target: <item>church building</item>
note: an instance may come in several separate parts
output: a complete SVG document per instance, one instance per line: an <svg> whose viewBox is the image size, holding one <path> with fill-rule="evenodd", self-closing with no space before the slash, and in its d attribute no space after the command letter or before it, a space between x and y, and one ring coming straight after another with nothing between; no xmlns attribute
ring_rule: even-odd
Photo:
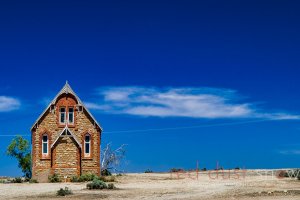
<svg viewBox="0 0 300 200"><path fill-rule="evenodd" d="M56 174L63 180L86 173L93 173L100 176L100 149L102 128L73 90L67 82L35 122L31 129L32 149L32 178L37 180L40 182L47 182L49 176Z"/></svg>

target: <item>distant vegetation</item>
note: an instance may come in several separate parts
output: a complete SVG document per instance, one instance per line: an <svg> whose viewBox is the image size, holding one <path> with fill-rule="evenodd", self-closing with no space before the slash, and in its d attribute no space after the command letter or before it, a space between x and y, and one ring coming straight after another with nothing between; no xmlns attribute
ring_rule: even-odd
<svg viewBox="0 0 300 200"><path fill-rule="evenodd" d="M185 170L181 168L173 168L169 170L171 171L169 172L183 172Z"/></svg>
<svg viewBox="0 0 300 200"><path fill-rule="evenodd" d="M153 171L149 169L148 169L143 173L153 173Z"/></svg>
<svg viewBox="0 0 300 200"><path fill-rule="evenodd" d="M39 182L35 179L29 179L22 177L10 178L8 177L4 179L0 179L0 183L21 183L25 182L30 183L37 183Z"/></svg>

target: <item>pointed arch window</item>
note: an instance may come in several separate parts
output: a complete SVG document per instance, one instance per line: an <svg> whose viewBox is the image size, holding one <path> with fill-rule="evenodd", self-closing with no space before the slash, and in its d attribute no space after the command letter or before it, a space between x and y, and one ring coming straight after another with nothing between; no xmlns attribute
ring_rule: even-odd
<svg viewBox="0 0 300 200"><path fill-rule="evenodd" d="M42 138L42 154L44 155L48 155L48 148L49 144L48 135L43 135Z"/></svg>
<svg viewBox="0 0 300 200"><path fill-rule="evenodd" d="M91 138L90 134L86 134L84 138L84 156L86 157L90 157L91 149Z"/></svg>

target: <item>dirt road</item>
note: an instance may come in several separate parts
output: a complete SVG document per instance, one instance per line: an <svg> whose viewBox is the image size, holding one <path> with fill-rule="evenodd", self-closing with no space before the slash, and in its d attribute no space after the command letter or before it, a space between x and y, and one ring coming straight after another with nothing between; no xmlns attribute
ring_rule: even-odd
<svg viewBox="0 0 300 200"><path fill-rule="evenodd" d="M117 177L117 181L115 184L118 189L114 190L110 190L94 191L86 189L86 183L47 183L31 184L27 183L17 184L0 184L0 199L70 199L74 200L87 199L142 199L146 200L155 199L182 199L197 200L201 199L228 200L236 199L247 200L253 199L264 200L262 199L279 200L300 200L300 181L288 178L280 179L271 175L262 175L258 173L248 173L243 175L242 173L238 176L232 174L229 177L228 174L219 174L207 172L197 173L186 173L172 174L168 173L162 174L155 173L145 174L128 174ZM73 195L65 197L56 197L56 191L63 187L68 187L73 191Z"/></svg>

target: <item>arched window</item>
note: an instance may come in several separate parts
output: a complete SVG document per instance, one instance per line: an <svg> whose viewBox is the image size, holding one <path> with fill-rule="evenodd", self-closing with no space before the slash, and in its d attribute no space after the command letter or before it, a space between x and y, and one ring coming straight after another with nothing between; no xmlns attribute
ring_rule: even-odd
<svg viewBox="0 0 300 200"><path fill-rule="evenodd" d="M86 134L84 140L84 155L85 157L89 157L90 156L91 148L91 136L88 134Z"/></svg>
<svg viewBox="0 0 300 200"><path fill-rule="evenodd" d="M48 155L48 136L47 135L43 135L42 138L42 154L44 155Z"/></svg>

